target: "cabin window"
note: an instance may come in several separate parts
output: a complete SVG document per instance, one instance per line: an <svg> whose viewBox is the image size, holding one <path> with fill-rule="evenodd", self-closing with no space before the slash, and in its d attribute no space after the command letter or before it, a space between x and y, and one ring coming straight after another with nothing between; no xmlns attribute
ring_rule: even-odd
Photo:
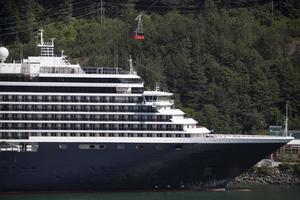
<svg viewBox="0 0 300 200"><path fill-rule="evenodd" d="M182 145L175 145L175 150L178 151L182 150Z"/></svg>
<svg viewBox="0 0 300 200"><path fill-rule="evenodd" d="M78 148L79 146L79 149L90 149L90 145L88 144L79 144Z"/></svg>
<svg viewBox="0 0 300 200"><path fill-rule="evenodd" d="M59 149L64 150L68 148L67 144L59 144Z"/></svg>
<svg viewBox="0 0 300 200"><path fill-rule="evenodd" d="M102 150L106 149L106 145L104 144L79 144L78 148L81 149L91 149L98 150L96 149L101 150Z"/></svg>
<svg viewBox="0 0 300 200"><path fill-rule="evenodd" d="M126 148L125 144L118 144L117 147L118 150L125 150Z"/></svg>
<svg viewBox="0 0 300 200"><path fill-rule="evenodd" d="M158 150L163 150L164 149L164 145L160 144L159 144L155 146L155 149Z"/></svg>
<svg viewBox="0 0 300 200"><path fill-rule="evenodd" d="M132 133L128 133L128 137L133 137L134 135Z"/></svg>
<svg viewBox="0 0 300 200"><path fill-rule="evenodd" d="M141 144L137 144L139 145L136 145L136 149L138 150L142 150L144 147L145 146Z"/></svg>

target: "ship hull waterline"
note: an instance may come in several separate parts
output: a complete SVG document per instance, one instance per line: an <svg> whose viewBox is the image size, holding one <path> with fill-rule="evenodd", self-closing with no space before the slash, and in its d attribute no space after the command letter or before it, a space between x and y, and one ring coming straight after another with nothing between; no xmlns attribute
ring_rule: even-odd
<svg viewBox="0 0 300 200"><path fill-rule="evenodd" d="M0 152L0 192L21 191L63 191L86 190L130 190L183 188L196 189L200 190L210 188L221 188L226 187L227 183L237 176L274 151L286 143L270 143L202 144L144 144L141 146L131 143L126 144L121 150L117 148L118 143L109 143L105 144L105 149L78 149L79 143L71 143L67 144L67 148L61 149L59 147L60 143L39 143L39 147L37 152ZM159 149L156 145L160 145Z"/></svg>

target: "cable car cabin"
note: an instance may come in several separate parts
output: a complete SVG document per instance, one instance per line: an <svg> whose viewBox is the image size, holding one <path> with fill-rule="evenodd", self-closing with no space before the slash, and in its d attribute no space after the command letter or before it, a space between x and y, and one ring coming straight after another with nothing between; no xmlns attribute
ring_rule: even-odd
<svg viewBox="0 0 300 200"><path fill-rule="evenodd" d="M144 34L142 33L134 33L131 37L132 39L142 41L144 40Z"/></svg>
<svg viewBox="0 0 300 200"><path fill-rule="evenodd" d="M142 21L142 18L141 20L142 15L138 15L135 20L135 25L134 25L132 33L131 38L135 40L142 41L145 39L144 36Z"/></svg>

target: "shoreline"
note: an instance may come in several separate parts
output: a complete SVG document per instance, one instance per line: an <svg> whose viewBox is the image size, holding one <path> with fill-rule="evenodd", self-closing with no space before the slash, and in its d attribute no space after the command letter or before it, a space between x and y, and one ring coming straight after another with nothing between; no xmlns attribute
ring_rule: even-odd
<svg viewBox="0 0 300 200"><path fill-rule="evenodd" d="M244 173L237 177L229 183L229 185L248 184L264 184L289 185L300 184L300 175L295 173L291 170L280 170L280 169L276 167L272 168L268 168L255 168L248 171Z"/></svg>

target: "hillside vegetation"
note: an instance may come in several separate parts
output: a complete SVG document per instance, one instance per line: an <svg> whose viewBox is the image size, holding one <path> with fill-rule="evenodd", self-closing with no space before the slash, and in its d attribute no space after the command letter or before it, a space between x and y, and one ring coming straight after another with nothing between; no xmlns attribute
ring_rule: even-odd
<svg viewBox="0 0 300 200"><path fill-rule="evenodd" d="M203 1L174 0L148 1L106 1L103 7L107 10L106 14L101 23L98 1L78 0L52 1L24 0L5 0L0 2L0 41L10 49L10 60L19 60L21 56L26 57L33 54L38 54L34 33L40 28L45 29L46 39L54 37L58 54L62 48L71 60L85 66L118 66L128 70L127 60L130 54L133 56L135 67L138 72L145 80L145 84L148 89L153 89L157 83L163 89L174 93L176 105L183 109L188 115L194 117L200 124L212 129L217 133L234 133L251 134L264 133L269 125L282 125L284 120L285 104L289 102L290 114L290 129L300 129L300 6L298 1L274 1L273 8L270 1L220 1L207 0ZM139 13L143 13L143 21L145 36L144 44L139 44L129 38L130 30L135 18Z"/></svg>

